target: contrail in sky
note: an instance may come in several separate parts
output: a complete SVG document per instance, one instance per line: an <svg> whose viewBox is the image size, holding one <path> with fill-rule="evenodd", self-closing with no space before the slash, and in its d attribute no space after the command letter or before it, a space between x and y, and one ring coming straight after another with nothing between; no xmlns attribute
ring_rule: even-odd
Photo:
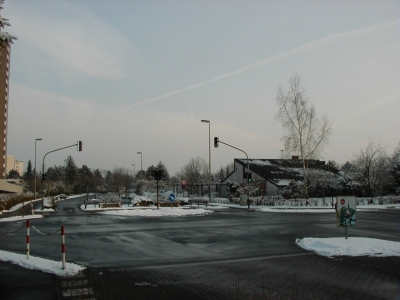
<svg viewBox="0 0 400 300"><path fill-rule="evenodd" d="M154 102L188 91L198 88L234 75L266 65L270 63L295 56L306 52L351 38L369 33L378 30L400 24L400 20L393 20L391 21L369 26L359 29L335 35L332 35L293 49L288 51L243 67L203 82L192 85L148 100L130 105L106 114L106 116L128 109L134 108L146 104Z"/></svg>

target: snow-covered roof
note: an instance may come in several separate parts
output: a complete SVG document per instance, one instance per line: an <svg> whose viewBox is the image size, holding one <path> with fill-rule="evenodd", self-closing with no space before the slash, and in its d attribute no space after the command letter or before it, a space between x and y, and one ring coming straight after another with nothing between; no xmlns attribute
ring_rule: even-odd
<svg viewBox="0 0 400 300"><path fill-rule="evenodd" d="M272 183L278 186L286 186L291 181L303 181L303 165L302 160L296 159L249 159L249 168L251 172ZM322 174L329 172L330 173L337 174L338 170L332 167L326 165L324 161L314 160L307 160L307 166L308 170ZM247 159L235 159L236 162L247 168Z"/></svg>

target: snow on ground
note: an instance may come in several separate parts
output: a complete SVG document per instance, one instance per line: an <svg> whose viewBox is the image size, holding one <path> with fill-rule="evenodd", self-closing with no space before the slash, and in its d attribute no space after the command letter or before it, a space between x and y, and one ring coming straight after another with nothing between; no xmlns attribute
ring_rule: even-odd
<svg viewBox="0 0 400 300"><path fill-rule="evenodd" d="M354 237L344 238L346 237L328 238L316 238L309 237L295 240L298 246L306 250L314 251L318 254L330 257L335 256L361 256L365 255L382 257L383 256L400 256L400 242L395 242L377 239ZM206 207L189 206L176 208L162 207L158 211L156 207L143 207L122 205L122 208L110 208L102 209L96 204L81 205L81 209L88 211L90 210L99 212L101 214L136 217L171 217L195 215L202 215L213 212L216 209L226 208L247 209L247 206L241 206L234 204L211 203ZM18 254L0 250L0 260L10 262L25 268L32 269L54 274L58 276L73 276L86 267L70 263L66 263L66 269L62 270L61 265L61 261L54 261L31 256L29 260L26 259L26 255ZM252 205L250 208L260 212L271 213L283 213L287 212L308 213L335 213L335 210L330 207L315 207L311 208L305 207L277 206L256 206ZM392 204L390 205L367 205L357 206L357 211L389 209L400 209L400 204ZM16 221L29 218L39 218L44 217L41 215L29 215L24 218L20 217L0 218L0 222L7 222Z"/></svg>
<svg viewBox="0 0 400 300"><path fill-rule="evenodd" d="M115 215L121 216L140 217L177 217L193 215L202 215L214 212L208 209L197 208L193 209L189 208L167 208L163 207L157 210L156 206L151 208L143 209L138 208L134 209L129 209L111 210L100 212L100 214Z"/></svg>
<svg viewBox="0 0 400 300"><path fill-rule="evenodd" d="M10 212L14 212L18 210L24 206L29 204L33 202L34 203L41 201L42 203L42 198L36 198L38 199L26 201L22 203L20 203L14 206L8 210L3 210L2 213ZM47 197L46 196L43 200L44 200L44 204L45 206L50 207L51 205L51 199ZM68 197L69 199L79 197L83 195L73 195ZM36 209L35 212L42 212L42 209ZM44 209L45 212L52 211L54 211L55 210ZM62 200L61 199L60 200L58 196L58 201ZM0 214L1 216L1 212Z"/></svg>
<svg viewBox="0 0 400 300"><path fill-rule="evenodd" d="M37 257L31 256L27 260L26 255L18 254L6 251L0 250L0 260L3 261L12 263L28 269L35 270L39 270L44 272L53 274L64 277L76 275L79 272L85 269L85 267L71 263L66 263L65 268L66 269L62 269L62 261L54 261Z"/></svg>
<svg viewBox="0 0 400 300"><path fill-rule="evenodd" d="M296 244L305 250L314 251L319 255L331 257L334 256L376 256L380 257L387 256L400 256L400 242L396 242L377 239L356 237L348 237L346 240L345 237L329 238L312 238L308 237L301 239L297 239Z"/></svg>
<svg viewBox="0 0 400 300"><path fill-rule="evenodd" d="M296 240L296 244L303 249L316 252L317 254L329 257L336 256L364 256L364 255L381 257L386 256L400 256L400 242L395 242L369 238L349 237L348 239L342 238L305 238ZM64 277L73 276L85 268L85 267L71 263L66 263L66 269L61 269L61 261L54 261L31 256L28 261L25 255L0 250L0 260L12 263L28 269L38 270Z"/></svg>
<svg viewBox="0 0 400 300"><path fill-rule="evenodd" d="M43 218L43 215L26 215L24 216L16 216L5 218L0 218L0 222L9 222L25 220L30 219L34 219Z"/></svg>
<svg viewBox="0 0 400 300"><path fill-rule="evenodd" d="M250 206L258 211L263 212L273 212L280 213L289 212L316 213L336 213L335 209L327 206L323 207L317 207L313 206L307 207L299 207L287 206L281 205L283 206ZM389 204L385 205L357 205L357 212L364 211L378 210L389 209L400 209L400 204Z"/></svg>

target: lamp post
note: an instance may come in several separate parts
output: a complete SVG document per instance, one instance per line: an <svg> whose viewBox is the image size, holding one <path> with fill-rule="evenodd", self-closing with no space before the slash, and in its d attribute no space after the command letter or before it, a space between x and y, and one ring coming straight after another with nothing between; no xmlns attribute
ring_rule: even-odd
<svg viewBox="0 0 400 300"><path fill-rule="evenodd" d="M143 176L142 169L142 152L137 152L137 154L140 154L141 158L141 178ZM140 182L140 194L142 194L142 182Z"/></svg>
<svg viewBox="0 0 400 300"><path fill-rule="evenodd" d="M38 141L42 141L42 138L37 138L39 139L35 139L35 167L34 182L34 189L35 201L36 199L36 142Z"/></svg>
<svg viewBox="0 0 400 300"><path fill-rule="evenodd" d="M137 154L140 154L141 158L141 173L142 173L142 152L137 152ZM142 174L141 174L141 175L142 175Z"/></svg>
<svg viewBox="0 0 400 300"><path fill-rule="evenodd" d="M210 142L211 144L210 139L210 121L208 120L201 120L201 122L206 123L208 123L209 127L209 140L208 138L209 142L209 200L211 204L211 149Z"/></svg>

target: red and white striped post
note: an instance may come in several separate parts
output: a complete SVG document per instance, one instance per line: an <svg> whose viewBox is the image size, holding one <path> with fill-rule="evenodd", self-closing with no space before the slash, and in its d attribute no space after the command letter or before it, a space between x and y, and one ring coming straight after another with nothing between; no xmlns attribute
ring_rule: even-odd
<svg viewBox="0 0 400 300"><path fill-rule="evenodd" d="M65 235L64 226L61 226L61 230L62 246L62 269L65 269L65 254L66 250L65 243Z"/></svg>
<svg viewBox="0 0 400 300"><path fill-rule="evenodd" d="M27 236L26 238L27 246L26 253L27 259L29 259L30 249L30 221L28 218L26 221L27 232Z"/></svg>

